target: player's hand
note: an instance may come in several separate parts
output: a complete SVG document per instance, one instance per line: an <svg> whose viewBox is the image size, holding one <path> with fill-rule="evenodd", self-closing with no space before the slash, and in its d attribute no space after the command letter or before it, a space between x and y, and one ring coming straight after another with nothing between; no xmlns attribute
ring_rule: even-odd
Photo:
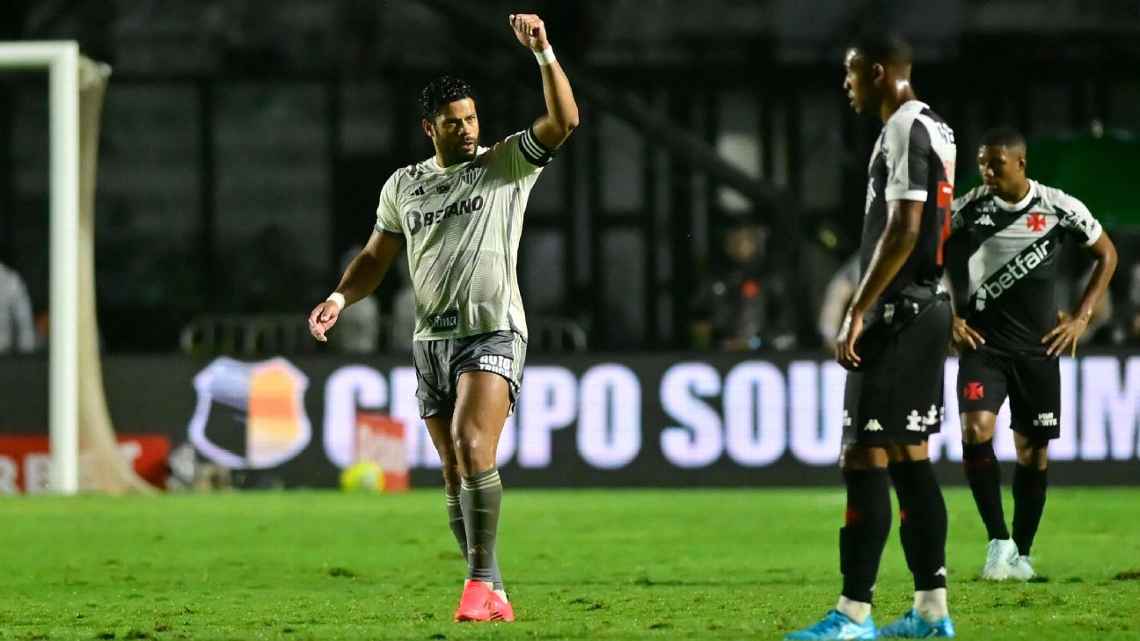
<svg viewBox="0 0 1140 641"><path fill-rule="evenodd" d="M856 369L861 363L861 359L854 348L863 330L863 313L850 307L845 315L836 339L836 360L845 368L851 370Z"/></svg>
<svg viewBox="0 0 1140 641"><path fill-rule="evenodd" d="M310 332L317 341L323 342L327 342L326 332L337 322L341 309L335 302L327 300L317 305L309 316L308 323Z"/></svg>
<svg viewBox="0 0 1140 641"><path fill-rule="evenodd" d="M509 23L516 37L521 44L532 51L541 52L549 46L549 42L543 21L536 14L510 14Z"/></svg>
<svg viewBox="0 0 1140 641"><path fill-rule="evenodd" d="M1078 341L1088 328L1088 319L1084 317L1071 317L1064 312L1058 311L1058 325L1041 339L1041 343L1047 345L1047 355L1051 357L1058 357L1068 351L1074 355Z"/></svg>
<svg viewBox="0 0 1140 641"><path fill-rule="evenodd" d="M978 331L968 325L965 320L955 315L952 322L952 339L954 346L961 350L967 346L971 349L976 350L981 345L985 344L985 339Z"/></svg>

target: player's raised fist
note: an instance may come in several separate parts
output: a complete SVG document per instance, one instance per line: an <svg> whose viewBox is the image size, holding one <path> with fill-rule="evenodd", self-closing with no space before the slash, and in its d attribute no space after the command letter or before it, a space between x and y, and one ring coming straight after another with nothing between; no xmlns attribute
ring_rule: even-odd
<svg viewBox="0 0 1140 641"><path fill-rule="evenodd" d="M534 14L510 14L509 23L518 41L524 46L533 51L540 52L547 48L549 44L544 24L540 17Z"/></svg>

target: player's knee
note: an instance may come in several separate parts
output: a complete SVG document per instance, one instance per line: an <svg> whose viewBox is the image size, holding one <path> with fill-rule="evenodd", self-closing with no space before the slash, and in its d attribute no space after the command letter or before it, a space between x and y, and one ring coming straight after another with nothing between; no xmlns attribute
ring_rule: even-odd
<svg viewBox="0 0 1140 641"><path fill-rule="evenodd" d="M929 458L929 450L926 442L914 444L904 444L894 445L887 449L887 455L890 463L921 461L925 460Z"/></svg>
<svg viewBox="0 0 1140 641"><path fill-rule="evenodd" d="M885 452L882 448L876 448L853 445L845 445L841 450L839 462L840 468L845 471L868 470L878 468L885 468L887 464L887 458Z"/></svg>
<svg viewBox="0 0 1140 641"><path fill-rule="evenodd" d="M993 427L978 419L967 418L963 422L962 433L964 442L970 444L984 443L993 439L994 432Z"/></svg>
<svg viewBox="0 0 1140 641"><path fill-rule="evenodd" d="M1043 470L1047 468L1048 463L1047 446L1037 444L1033 444L1025 447L1018 448L1017 453L1017 458L1018 464L1024 467L1031 467Z"/></svg>
<svg viewBox="0 0 1140 641"><path fill-rule="evenodd" d="M453 445L459 459L465 459L470 458L471 454L479 449L482 440L478 434L474 432L457 432L453 434Z"/></svg>
<svg viewBox="0 0 1140 641"><path fill-rule="evenodd" d="M491 450L495 441L489 434L477 429L457 430L451 435L457 459L461 470L471 468L472 464L482 464L488 457L495 455Z"/></svg>
<svg viewBox="0 0 1140 641"><path fill-rule="evenodd" d="M449 464L445 463L442 468L443 478L445 486L445 490L449 493L457 493L460 487L461 479L458 463L453 460Z"/></svg>

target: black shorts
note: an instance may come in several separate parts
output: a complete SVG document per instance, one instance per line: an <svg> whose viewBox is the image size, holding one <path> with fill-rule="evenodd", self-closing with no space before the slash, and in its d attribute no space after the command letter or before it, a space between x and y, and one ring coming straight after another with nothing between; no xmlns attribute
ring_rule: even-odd
<svg viewBox="0 0 1140 641"><path fill-rule="evenodd" d="M526 350L526 340L519 334L512 331L497 331L460 338L422 341L413 341L413 358L418 384L416 395L419 402L421 418L439 415L450 415L454 410L459 375L468 371L486 371L498 374L508 381L510 408L512 412L520 390Z"/></svg>
<svg viewBox="0 0 1140 641"><path fill-rule="evenodd" d="M1011 426L1013 430L1034 440L1051 440L1059 437L1060 397L1060 377L1059 360L1053 358L1013 355L983 345L978 350L964 350L960 357L957 384L959 410L963 413L982 411L997 414L1008 395L1012 418Z"/></svg>
<svg viewBox="0 0 1140 641"><path fill-rule="evenodd" d="M943 397L944 368L950 336L951 312L948 296L931 291L922 297L898 295L878 306L865 320L865 328L855 348L862 361L858 369L848 372L845 386L843 444L881 446L889 443L914 444L926 441L930 435L939 432L944 412Z"/></svg>

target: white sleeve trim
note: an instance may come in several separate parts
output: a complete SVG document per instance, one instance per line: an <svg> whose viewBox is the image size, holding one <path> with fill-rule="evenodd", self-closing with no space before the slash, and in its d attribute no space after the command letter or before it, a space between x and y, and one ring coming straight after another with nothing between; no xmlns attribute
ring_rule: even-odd
<svg viewBox="0 0 1140 641"><path fill-rule="evenodd" d="M1085 247L1090 247L1096 243L1099 239L1103 233L1103 225L1098 224L1096 228L1095 235L1091 236L1089 240L1085 242Z"/></svg>
<svg viewBox="0 0 1140 641"><path fill-rule="evenodd" d="M907 190L896 187L888 187L885 191L885 201L895 201L902 200L924 202L927 200L928 192L924 190Z"/></svg>

